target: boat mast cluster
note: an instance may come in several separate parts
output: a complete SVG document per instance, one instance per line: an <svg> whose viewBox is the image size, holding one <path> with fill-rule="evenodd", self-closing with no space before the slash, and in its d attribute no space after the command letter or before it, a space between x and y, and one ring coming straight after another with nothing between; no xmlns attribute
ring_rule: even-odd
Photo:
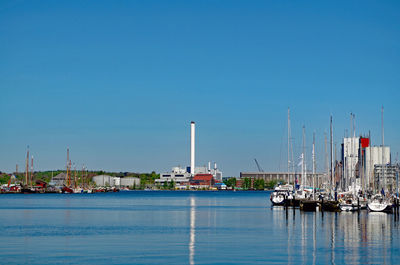
<svg viewBox="0 0 400 265"><path fill-rule="evenodd" d="M271 195L271 200L274 205L297 206L305 210L314 210L318 208L322 210L343 211L354 211L367 208L371 211L392 211L393 207L397 208L399 203L399 165L390 165L390 149L384 145L384 131L383 106L381 112L382 142L381 146L372 147L370 133L365 137L356 137L355 114L350 113L350 133L343 138L342 149L342 161L338 161L336 155L336 144L334 145L334 139L333 118L331 114L330 118L329 161L327 151L327 137L325 132L325 174L317 174L315 132L313 132L312 151L312 170L310 175L307 170L305 125L302 129L302 151L300 155L300 161L297 166L301 166L301 174L296 174L293 158L293 151L290 116L290 109L288 108L287 156L288 160L287 165L288 173L285 185L279 185Z"/></svg>

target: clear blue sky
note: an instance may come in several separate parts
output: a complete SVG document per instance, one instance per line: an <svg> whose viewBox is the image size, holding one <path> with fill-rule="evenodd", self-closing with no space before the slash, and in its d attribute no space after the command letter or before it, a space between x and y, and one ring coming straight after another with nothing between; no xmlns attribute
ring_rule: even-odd
<svg viewBox="0 0 400 265"><path fill-rule="evenodd" d="M35 158L35 168L39 170L65 168L66 148L70 146L71 158L80 168L84 162L91 169L144 172L169 170L174 165L189 165L189 131L191 119L197 123L197 165L205 165L209 160L217 161L225 176L238 176L240 171L256 170L255 157L266 171L286 168L286 137L287 107L291 107L293 135L297 153L301 143L301 127L306 126L308 152L310 148L312 132L316 133L319 159L318 166L322 170L323 132L329 130L329 115L334 115L335 142L340 143L346 129L350 127L350 112L355 113L357 134L371 131L373 144L380 144L380 106L385 106L385 143L391 146L393 158L400 149L400 1L114 1L4 1L0 1L0 171L13 171L17 162L22 169L28 144Z"/></svg>

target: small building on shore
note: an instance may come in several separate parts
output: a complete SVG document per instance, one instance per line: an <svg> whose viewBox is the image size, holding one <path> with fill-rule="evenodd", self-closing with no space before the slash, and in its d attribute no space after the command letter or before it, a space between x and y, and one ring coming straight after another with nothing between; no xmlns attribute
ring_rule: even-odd
<svg viewBox="0 0 400 265"><path fill-rule="evenodd" d="M58 174L57 175L52 177L51 182L50 180L49 185L54 186L63 186L66 182L66 177L67 177L66 173L63 172Z"/></svg>

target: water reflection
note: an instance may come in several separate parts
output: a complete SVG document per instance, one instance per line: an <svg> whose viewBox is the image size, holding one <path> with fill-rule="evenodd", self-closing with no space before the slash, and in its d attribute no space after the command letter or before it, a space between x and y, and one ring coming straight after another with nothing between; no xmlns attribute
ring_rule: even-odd
<svg viewBox="0 0 400 265"><path fill-rule="evenodd" d="M194 263L195 247L195 232L196 208L196 202L194 197L191 197L190 200L190 232L189 251L189 263L192 265L196 263Z"/></svg>
<svg viewBox="0 0 400 265"><path fill-rule="evenodd" d="M66 209L64 213L64 225L65 229L68 229L70 227L71 223L71 212L70 208L71 206L71 202L69 197L67 197L65 201L65 207ZM68 249L69 251L70 247L70 237L68 232L66 232L66 236L64 238L64 255L67 256L69 255Z"/></svg>
<svg viewBox="0 0 400 265"><path fill-rule="evenodd" d="M355 263L392 263L395 258L398 241L394 242L393 238L397 237L393 235L398 225L398 218L395 214L377 213L371 213L364 211L355 213L307 212L302 212L298 210L277 208L271 210L274 229L279 228L285 223L285 233L278 235L284 239L286 247L288 264L297 263L313 264L326 263L330 264Z"/></svg>
<svg viewBox="0 0 400 265"><path fill-rule="evenodd" d="M316 214L314 214L313 217L314 217L313 220L313 251L312 255L313 259L313 264L316 264Z"/></svg>

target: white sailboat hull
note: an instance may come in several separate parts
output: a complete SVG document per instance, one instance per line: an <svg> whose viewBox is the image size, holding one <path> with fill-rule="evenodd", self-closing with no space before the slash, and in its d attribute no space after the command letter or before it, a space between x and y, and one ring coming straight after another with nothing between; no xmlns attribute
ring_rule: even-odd
<svg viewBox="0 0 400 265"><path fill-rule="evenodd" d="M352 211L356 211L358 210L358 206L357 205L349 204L340 204L339 206L342 212L343 211L348 211L346 212Z"/></svg>
<svg viewBox="0 0 400 265"><path fill-rule="evenodd" d="M285 202L285 196L283 194L277 193L275 193L275 192L271 194L270 199L274 206L275 205L283 205Z"/></svg>
<svg viewBox="0 0 400 265"><path fill-rule="evenodd" d="M391 205L385 202L380 203L378 202L372 202L368 204L368 207L369 211L376 212L386 212L391 211Z"/></svg>

